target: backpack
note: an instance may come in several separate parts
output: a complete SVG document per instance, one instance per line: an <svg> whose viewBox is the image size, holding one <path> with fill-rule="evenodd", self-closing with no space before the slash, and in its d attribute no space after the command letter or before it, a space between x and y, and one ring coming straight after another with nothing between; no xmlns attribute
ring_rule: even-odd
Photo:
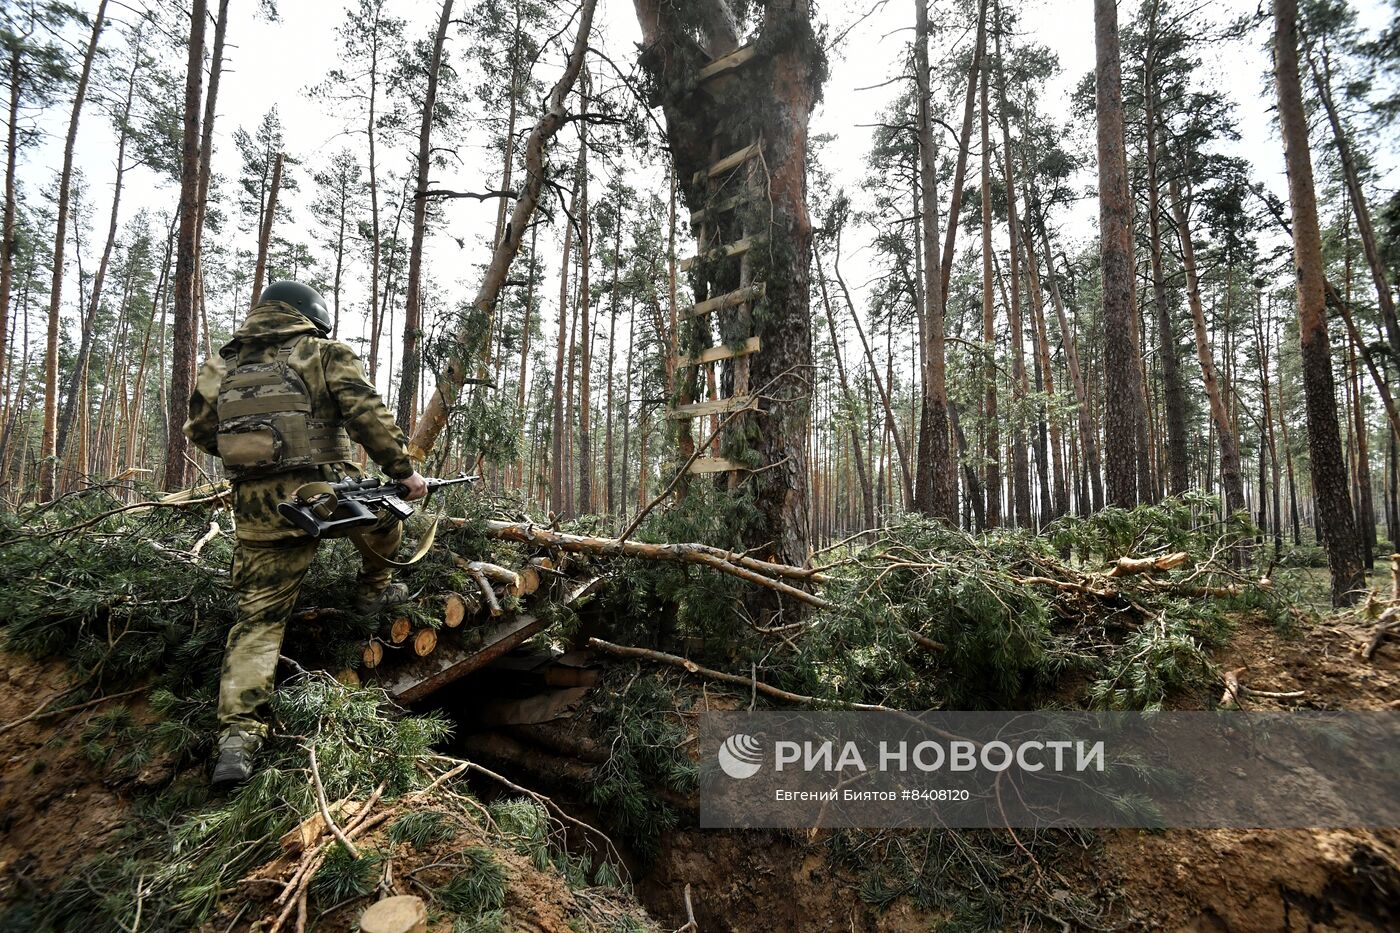
<svg viewBox="0 0 1400 933"><path fill-rule="evenodd" d="M217 402L218 429L217 440L219 455L230 479L245 480L323 464L348 461L354 456L349 437L338 421L311 419L312 403L305 381L288 363L298 338L280 348L272 359L243 361L241 352L220 384Z"/></svg>

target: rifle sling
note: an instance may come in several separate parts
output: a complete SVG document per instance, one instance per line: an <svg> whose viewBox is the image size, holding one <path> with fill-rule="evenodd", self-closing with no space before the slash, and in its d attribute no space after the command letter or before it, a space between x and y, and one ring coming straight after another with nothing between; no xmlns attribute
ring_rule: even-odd
<svg viewBox="0 0 1400 933"><path fill-rule="evenodd" d="M414 554L407 561L396 561L377 552L364 540L363 533L349 535L349 537L367 564L385 569L398 569L410 567L420 561L433 546L438 528L438 522L433 520L427 533L420 541Z"/></svg>

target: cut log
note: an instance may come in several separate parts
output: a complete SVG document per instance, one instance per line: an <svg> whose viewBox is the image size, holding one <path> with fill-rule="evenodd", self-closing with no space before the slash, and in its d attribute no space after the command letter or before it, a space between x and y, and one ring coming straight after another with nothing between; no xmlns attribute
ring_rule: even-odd
<svg viewBox="0 0 1400 933"><path fill-rule="evenodd" d="M343 685L351 687L356 687L360 686L361 682L359 675L355 670L346 668L342 670L335 675L335 679Z"/></svg>
<svg viewBox="0 0 1400 933"><path fill-rule="evenodd" d="M690 218L692 228L698 229L701 225L713 217L721 216L734 210L750 197L746 194L739 194L709 203L706 207L691 213Z"/></svg>
<svg viewBox="0 0 1400 933"><path fill-rule="evenodd" d="M699 186L708 178L714 178L733 170L761 153L761 147L760 143L754 143L723 158L695 174L693 178L693 184Z"/></svg>
<svg viewBox="0 0 1400 933"><path fill-rule="evenodd" d="M444 627L453 628L460 626L466 617L479 611L479 603L474 599L469 600L465 596L455 593L449 593L445 599L442 619Z"/></svg>
<svg viewBox="0 0 1400 933"><path fill-rule="evenodd" d="M546 556L541 557L535 557L530 560L530 565L543 572L552 571L556 570L556 564L554 560Z"/></svg>
<svg viewBox="0 0 1400 933"><path fill-rule="evenodd" d="M518 614L501 620L462 629L463 636L459 644L456 639L445 641L427 658L411 658L408 663L387 673L380 683L392 699L402 704L414 703L446 685L483 667L510 651L547 626L547 621L528 614Z"/></svg>
<svg viewBox="0 0 1400 933"><path fill-rule="evenodd" d="M361 916L358 929L363 933L426 933L428 921L427 907L422 898L410 895L387 897L372 905Z"/></svg>
<svg viewBox="0 0 1400 933"><path fill-rule="evenodd" d="M383 655L383 646L377 640L373 640L363 649L362 656L362 660L365 667L371 670L378 667L382 663Z"/></svg>
<svg viewBox="0 0 1400 933"><path fill-rule="evenodd" d="M713 61L699 70L696 74L696 83L702 83L733 71L742 67L754 59L757 53L757 48L749 43Z"/></svg>
<svg viewBox="0 0 1400 933"><path fill-rule="evenodd" d="M404 617L400 617L393 620L390 627L390 639L393 644L402 644L409 636L412 630L412 625L408 618Z"/></svg>
<svg viewBox="0 0 1400 933"><path fill-rule="evenodd" d="M759 352L761 345L760 337L749 337L737 348L726 345L708 348L694 356L678 357L677 364L682 367L687 367L707 364L746 356Z"/></svg>
<svg viewBox="0 0 1400 933"><path fill-rule="evenodd" d="M519 581L518 585L508 587L509 594L517 597L530 595L536 592L541 584L541 576L539 570L533 566L526 566L521 569L518 574Z"/></svg>
<svg viewBox="0 0 1400 933"><path fill-rule="evenodd" d="M700 402L684 405L668 410L667 417L674 420L682 420L753 409L757 407L754 396L735 396L737 397Z"/></svg>
<svg viewBox="0 0 1400 933"><path fill-rule="evenodd" d="M741 256L750 251L751 248L759 242L759 238L753 237L746 237L741 240L718 247L703 254L704 258L711 260L716 260ZM681 271L688 272L700 257L689 257L681 261Z"/></svg>
<svg viewBox="0 0 1400 933"><path fill-rule="evenodd" d="M749 469L745 464L722 457L698 457L687 466L687 472L694 474L711 474L723 472L740 471Z"/></svg>
<svg viewBox="0 0 1400 933"><path fill-rule="evenodd" d="M469 561L454 555L453 560L460 567L473 575L480 575L495 582L503 584L509 587L519 587L521 583L519 574L511 569L493 563L482 561Z"/></svg>
<svg viewBox="0 0 1400 933"><path fill-rule="evenodd" d="M1162 572L1176 568L1186 563L1191 556L1186 552L1177 552L1168 554L1144 558L1120 557L1107 576L1116 577L1145 573Z"/></svg>
<svg viewBox="0 0 1400 933"><path fill-rule="evenodd" d="M426 657L435 650L438 640L437 631L430 627L424 627L416 632L412 641L414 653L419 657Z"/></svg>

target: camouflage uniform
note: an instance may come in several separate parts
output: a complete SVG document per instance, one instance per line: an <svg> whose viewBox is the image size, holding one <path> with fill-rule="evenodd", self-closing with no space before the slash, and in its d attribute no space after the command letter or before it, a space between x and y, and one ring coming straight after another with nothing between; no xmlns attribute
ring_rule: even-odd
<svg viewBox="0 0 1400 933"><path fill-rule="evenodd" d="M304 484L360 474L357 466L347 460L232 481L237 543L232 580L238 595L238 621L229 633L221 679L218 716L226 731L241 730L257 737L267 732L261 716L271 695L284 632L318 543L282 519L276 508ZM319 337L315 324L283 302L268 302L255 307L217 357L205 361L198 378L184 432L200 448L218 457L218 403L221 383L229 369L242 363L269 361L282 352L287 365L304 380L312 407L307 417L339 425L392 479L404 479L413 473L404 436L373 386L366 379L359 359L345 343ZM387 516L363 534L362 541L377 553L391 557L400 543L401 524ZM366 564L357 576L357 593L371 598L389 586L392 570Z"/></svg>

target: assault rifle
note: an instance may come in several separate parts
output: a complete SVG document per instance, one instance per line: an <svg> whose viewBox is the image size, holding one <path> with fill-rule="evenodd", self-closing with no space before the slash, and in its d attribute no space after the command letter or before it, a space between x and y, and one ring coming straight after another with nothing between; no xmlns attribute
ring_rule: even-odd
<svg viewBox="0 0 1400 933"><path fill-rule="evenodd" d="M402 522L413 514L414 508L401 498L409 492L402 483L384 481L376 476L360 479L347 479L338 483L321 482L305 484L297 489L291 500L279 504L278 509L283 518L315 539L343 537L358 529L374 525L380 520L380 514L387 513ZM479 483L481 476L463 474L451 479L425 478L429 495L441 487Z"/></svg>

